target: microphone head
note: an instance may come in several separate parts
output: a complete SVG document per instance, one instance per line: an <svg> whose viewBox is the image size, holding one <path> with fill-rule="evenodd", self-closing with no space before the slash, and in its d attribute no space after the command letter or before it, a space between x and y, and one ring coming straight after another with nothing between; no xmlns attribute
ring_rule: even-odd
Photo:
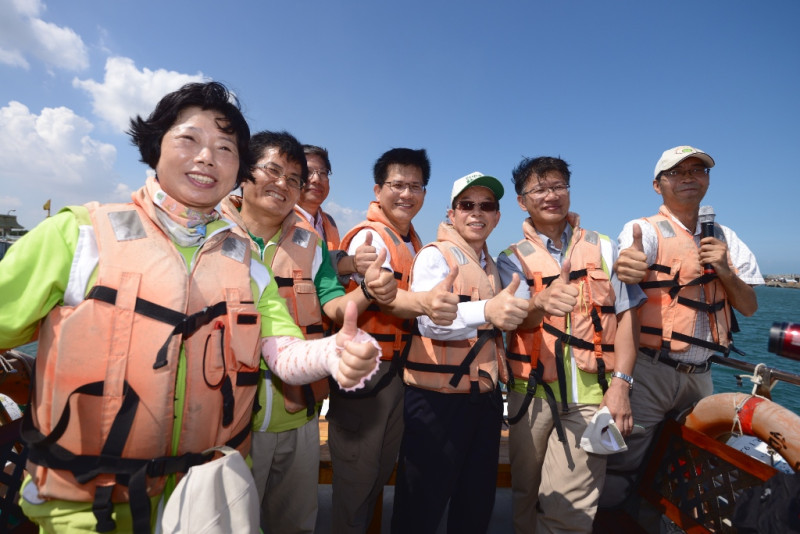
<svg viewBox="0 0 800 534"><path fill-rule="evenodd" d="M698 220L700 224L707 223L713 223L715 218L715 214L712 206L706 205L699 208L698 216Z"/></svg>

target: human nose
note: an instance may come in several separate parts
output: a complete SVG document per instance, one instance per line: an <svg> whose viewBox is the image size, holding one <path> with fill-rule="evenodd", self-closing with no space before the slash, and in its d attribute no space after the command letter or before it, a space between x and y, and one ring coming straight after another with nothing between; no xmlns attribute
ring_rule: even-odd
<svg viewBox="0 0 800 534"><path fill-rule="evenodd" d="M195 157L195 161L199 163L203 163L207 165L215 165L213 154L213 152L209 146L203 146L200 150Z"/></svg>

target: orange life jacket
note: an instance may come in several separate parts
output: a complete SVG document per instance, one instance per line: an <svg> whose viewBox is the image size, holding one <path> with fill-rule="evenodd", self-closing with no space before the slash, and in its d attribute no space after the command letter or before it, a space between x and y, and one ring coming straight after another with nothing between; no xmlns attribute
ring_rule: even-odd
<svg viewBox="0 0 800 534"><path fill-rule="evenodd" d="M488 323L477 329L477 336L461 340L437 340L421 336L417 331L413 334L407 358L403 363L404 380L408 385L444 393L480 393L492 391L497 387L499 378L507 381L501 332ZM437 240L424 248L435 247L442 253L450 269L458 268L458 275L453 285L453 292L459 295L461 302L491 299L501 288L496 265L485 246L486 269L482 268L477 254L449 224L443 222L438 229Z"/></svg>
<svg viewBox="0 0 800 534"><path fill-rule="evenodd" d="M360 231L367 228L377 232L385 243L390 256L390 264L397 282L398 289L407 290L409 286L410 271L414 256L409 250L400 233L388 220L381 209L378 202L372 201L368 209L367 219L358 224L345 235L341 243L342 250L347 250L353 237ZM358 327L372 335L381 346L383 360L389 360L400 355L405 345L410 340L411 321L382 313L377 304L372 303L358 318ZM414 250L420 251L422 244L412 225L409 231ZM361 290L357 284L351 280L346 289L348 291Z"/></svg>
<svg viewBox="0 0 800 534"><path fill-rule="evenodd" d="M312 270L318 235L306 218L295 209L282 221L281 234L270 266L278 287L278 292L286 302L289 313L296 324L300 327L305 339L317 339L323 337L326 330L323 324L321 307L312 275ZM284 406L287 412L295 413L305 409L309 417L313 414L317 403L325 399L329 392L328 380L325 378L306 385L291 385L281 382L281 389L284 399ZM257 244L250 237L240 213L242 198L233 194L222 200L221 206L223 215L237 224L237 234L247 237L253 251L259 252Z"/></svg>
<svg viewBox="0 0 800 534"><path fill-rule="evenodd" d="M672 220L666 208L662 206L658 214L645 219L652 225L658 235L658 249L654 265L649 266L647 275L639 285L649 298L639 311L641 325L640 346L667 352L686 352L691 344L728 354L731 337L731 313L723 286L715 274L703 274L704 269L699 260L699 251L692 234ZM693 337L698 312L708 313L713 342ZM704 301L700 297L701 286L704 290Z"/></svg>
<svg viewBox="0 0 800 534"><path fill-rule="evenodd" d="M304 217L292 212L287 216L282 225L282 231L271 265L279 293L286 301L290 314L302 331L306 339L320 339L324 334L321 306L312 275L312 269L318 235ZM305 408L309 416L313 415L317 403L325 399L329 392L328 380L325 378L308 385L299 386L282 383L285 410L290 413L295 413Z"/></svg>
<svg viewBox="0 0 800 534"><path fill-rule="evenodd" d="M339 250L340 242L341 241L337 225L332 217L321 209L319 209L319 214L322 218L324 236L319 236L325 241L329 251ZM302 218L307 221L304 213L300 211L300 208L296 206L294 211ZM313 224L309 223L312 227L313 227Z"/></svg>
<svg viewBox="0 0 800 534"><path fill-rule="evenodd" d="M79 305L54 307L40 327L32 405L23 432L30 449L31 474L42 497L92 503L107 511L98 515L98 528L112 526L110 502L130 502L137 530L149 529L149 498L163 491L166 474L184 472L209 458L201 454L210 447L227 444L238 448L243 455L249 454L253 402L259 377L261 321L252 293L249 243L226 228L211 234L195 254L190 274L180 252L156 223L155 206L140 192L135 204L87 205L99 253L96 283ZM172 455L176 378L181 347L185 350L185 395L176 457Z"/></svg>
<svg viewBox="0 0 800 534"><path fill-rule="evenodd" d="M564 344L571 346L573 358L578 368L586 372L597 374L598 380L604 391L607 387L605 374L614 370L614 341L617 323L614 305L615 295L602 259L599 233L575 227L566 254L571 263L570 282L579 290L578 303L566 317L544 316L543 324L533 329L519 329L508 335L508 348L507 357L513 376L530 380L538 362L542 362L542 374L537 381L548 383L557 380L562 388L562 399L566 399L563 364ZM519 260L532 293L538 293L560 276L561 268L548 251L528 218L523 225L525 239L510 247Z"/></svg>

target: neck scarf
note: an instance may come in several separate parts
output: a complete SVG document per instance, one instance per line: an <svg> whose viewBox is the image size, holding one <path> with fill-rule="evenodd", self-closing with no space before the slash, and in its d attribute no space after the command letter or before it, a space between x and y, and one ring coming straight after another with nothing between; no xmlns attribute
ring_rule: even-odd
<svg viewBox="0 0 800 534"><path fill-rule="evenodd" d="M153 202L159 209L156 210L156 215L171 237L179 245L185 247L198 246L202 244L206 236L207 224L220 218L218 213L215 209L210 213L205 213L184 205L168 195L160 186L157 179L147 181L147 190Z"/></svg>

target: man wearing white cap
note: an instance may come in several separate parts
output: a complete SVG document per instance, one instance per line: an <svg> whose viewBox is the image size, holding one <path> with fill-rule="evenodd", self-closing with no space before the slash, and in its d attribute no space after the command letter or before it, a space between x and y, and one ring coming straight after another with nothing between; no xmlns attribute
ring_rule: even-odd
<svg viewBox="0 0 800 534"><path fill-rule="evenodd" d="M757 310L757 298L752 286L764 283L754 255L731 229L713 222L713 209L699 206L709 186L710 170L715 164L711 156L692 146L678 146L664 152L655 166L653 188L662 197L663 203L656 215L627 222L619 236L620 256L614 268L620 279L628 283L639 283L649 299L639 312L641 326L640 347L634 374L638 394L631 398L634 421L646 430L628 440L628 451L610 458L601 506L619 506L632 492L639 471L658 425L670 411L680 413L714 391L708 358L716 352L727 354L730 349L733 315L732 308L749 317ZM627 505L635 512L640 508L630 501Z"/></svg>
<svg viewBox="0 0 800 534"><path fill-rule="evenodd" d="M448 508L447 531L463 533L484 533L488 528L494 503L502 416L502 403L499 382L505 375L501 330L513 330L527 315L527 301L513 296L520 279L517 278L503 291L495 263L486 248L486 240L500 219L499 200L503 195L503 186L496 178L476 172L454 181L447 221L438 226L437 240L423 248L414 259L411 278L411 292L429 291L443 283L459 297L457 317L449 327L437 326L427 315L418 317L404 365L403 379L407 385L404 398L404 432L401 445L391 530L396 533L434 533L444 513Z"/></svg>
<svg viewBox="0 0 800 534"><path fill-rule="evenodd" d="M507 337L507 358L513 379L508 392L509 437L514 525L516 533L591 532L605 472L606 455L625 445L621 438L631 433L632 423L629 395L633 382L631 376L635 358L635 308L646 300L640 288L623 284L610 271L618 251L609 237L580 227L577 215L570 212L569 182L571 174L567 163L558 157L524 158L512 173L519 206L530 216L522 224L524 238L498 256L498 269L505 285L516 277L525 278L516 295L530 300L530 314L524 323ZM605 439L601 429L606 428L618 439Z"/></svg>

